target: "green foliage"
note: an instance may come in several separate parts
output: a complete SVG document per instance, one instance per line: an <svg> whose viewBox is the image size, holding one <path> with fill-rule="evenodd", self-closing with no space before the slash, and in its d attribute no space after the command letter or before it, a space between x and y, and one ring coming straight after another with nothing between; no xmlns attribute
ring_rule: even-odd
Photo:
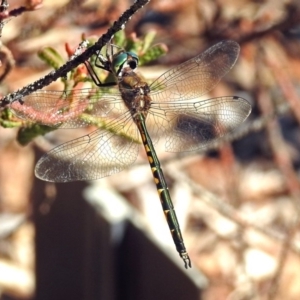
<svg viewBox="0 0 300 300"><path fill-rule="evenodd" d="M15 120L13 113L7 108L6 108L0 112L0 125L5 128L14 128L22 126L22 122L19 120Z"/></svg>
<svg viewBox="0 0 300 300"><path fill-rule="evenodd" d="M21 127L18 132L17 139L20 144L24 146L28 144L30 142L35 138L41 135L45 135L47 133L52 131L56 129L57 128L50 127L45 125L35 124L31 124L26 127Z"/></svg>
<svg viewBox="0 0 300 300"><path fill-rule="evenodd" d="M49 66L56 70L60 67L65 63L63 58L54 48L50 47L46 47L44 48L38 52L38 57L43 61Z"/></svg>
<svg viewBox="0 0 300 300"><path fill-rule="evenodd" d="M60 68L65 62L65 61L62 55L59 54L54 48L50 47L46 47L44 48L38 52L38 57L49 66L54 69L56 70ZM61 79L65 86L65 89L69 88L68 87L68 78L64 77L66 78L61 78Z"/></svg>

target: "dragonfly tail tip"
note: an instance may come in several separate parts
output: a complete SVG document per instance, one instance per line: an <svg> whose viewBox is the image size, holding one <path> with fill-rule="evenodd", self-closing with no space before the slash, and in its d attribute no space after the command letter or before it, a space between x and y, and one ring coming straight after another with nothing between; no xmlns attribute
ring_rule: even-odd
<svg viewBox="0 0 300 300"><path fill-rule="evenodd" d="M190 258L187 253L181 253L180 255L184 262L184 265L186 269L193 267L191 266L191 262Z"/></svg>

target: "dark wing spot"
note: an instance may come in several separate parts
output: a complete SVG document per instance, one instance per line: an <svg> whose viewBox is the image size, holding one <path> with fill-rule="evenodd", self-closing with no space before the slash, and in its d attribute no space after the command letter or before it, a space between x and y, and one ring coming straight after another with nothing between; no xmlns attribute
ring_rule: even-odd
<svg viewBox="0 0 300 300"><path fill-rule="evenodd" d="M175 127L175 131L180 132L181 136L186 136L186 140L190 140L194 143L201 143L209 141L215 138L220 135L216 132L216 127L213 122L207 122L204 120L196 119L190 116L184 115L180 115L177 120L177 123Z"/></svg>

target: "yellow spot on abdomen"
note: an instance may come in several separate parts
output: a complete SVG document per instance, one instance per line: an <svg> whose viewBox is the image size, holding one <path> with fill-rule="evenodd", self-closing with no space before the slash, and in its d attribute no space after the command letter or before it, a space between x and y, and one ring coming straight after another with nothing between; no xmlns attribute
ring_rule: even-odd
<svg viewBox="0 0 300 300"><path fill-rule="evenodd" d="M165 190L161 189L160 189L157 190L160 197L161 193Z"/></svg>
<svg viewBox="0 0 300 300"><path fill-rule="evenodd" d="M169 215L170 210L164 210L164 214L167 219L167 217L168 213Z"/></svg>

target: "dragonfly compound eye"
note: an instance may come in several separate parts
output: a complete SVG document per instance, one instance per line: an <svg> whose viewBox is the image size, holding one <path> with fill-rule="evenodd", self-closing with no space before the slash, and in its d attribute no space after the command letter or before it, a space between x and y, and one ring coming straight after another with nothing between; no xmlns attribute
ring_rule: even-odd
<svg viewBox="0 0 300 300"><path fill-rule="evenodd" d="M127 62L127 63L129 67L133 70L135 70L137 67L137 61L134 59L131 60Z"/></svg>
<svg viewBox="0 0 300 300"><path fill-rule="evenodd" d="M125 67L132 69L130 70L134 70L137 68L138 62L138 57L135 53L129 52L119 52L113 59L112 65L114 71L117 76L121 74L122 69L127 68Z"/></svg>
<svg viewBox="0 0 300 300"><path fill-rule="evenodd" d="M135 53L131 52L127 52L128 57L127 62L128 66L133 70L135 70L137 68L139 59L138 60L138 56Z"/></svg>
<svg viewBox="0 0 300 300"><path fill-rule="evenodd" d="M127 53L123 52L122 52L118 54L113 58L112 65L113 69L116 74L118 74L123 67L123 66L126 62L128 58L127 57Z"/></svg>

